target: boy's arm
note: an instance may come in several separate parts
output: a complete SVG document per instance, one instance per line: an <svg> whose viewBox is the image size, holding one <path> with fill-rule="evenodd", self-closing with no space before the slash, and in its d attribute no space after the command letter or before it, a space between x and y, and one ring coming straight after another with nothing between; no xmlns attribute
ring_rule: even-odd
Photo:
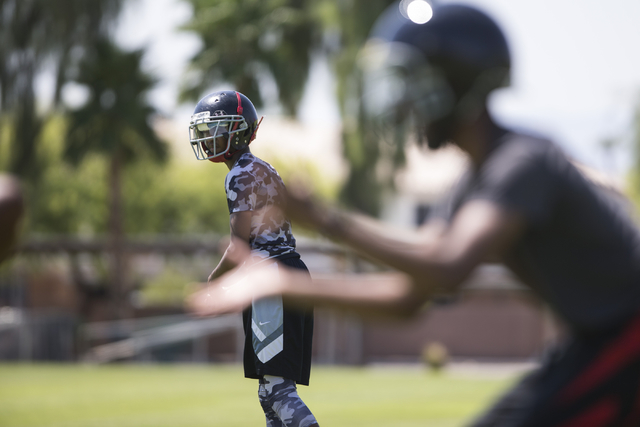
<svg viewBox="0 0 640 427"><path fill-rule="evenodd" d="M252 211L243 211L230 214L230 242L221 259L216 267L209 276L208 281L211 281L221 276L238 265L236 261L245 257L240 255L247 251L250 238Z"/></svg>
<svg viewBox="0 0 640 427"><path fill-rule="evenodd" d="M258 266L239 276L226 276L190 298L188 303L193 312L202 315L215 315L238 311L248 306L253 299L280 294L292 303L302 305L321 305L355 312L363 315L405 317L413 314L436 294L454 290L476 266L491 254L504 254L524 230L526 220L520 215L487 201L474 201L463 206L455 217L451 225L446 227L427 243L399 241L388 234L381 225L342 213L342 220L331 233L333 237L342 241L362 253L377 259L405 273L374 276L316 276L313 281L297 271L282 269L277 271ZM314 223L317 218L305 223L319 229L329 224Z"/></svg>
<svg viewBox="0 0 640 427"><path fill-rule="evenodd" d="M250 305L253 300L280 294L290 304L305 308L324 306L344 310L353 314L374 317L383 317L402 318L410 316L429 298L415 293L416 288L412 287L408 276L396 273L375 274L327 275L316 275L312 280L307 273L285 267L274 269L263 263L234 274L225 275L187 298L186 303L192 313L202 316L220 315L241 311Z"/></svg>
<svg viewBox="0 0 640 427"><path fill-rule="evenodd" d="M457 213L450 224L433 224L415 233L415 237L407 239L390 232L387 226L368 218L328 208L316 202L307 194L290 191L287 202L287 214L294 220L348 245L360 253L405 273L411 277L414 285L421 287L429 294L435 291L453 291L477 265L490 259L500 259L523 232L526 226L525 218L520 214L488 201L478 200L466 203Z"/></svg>

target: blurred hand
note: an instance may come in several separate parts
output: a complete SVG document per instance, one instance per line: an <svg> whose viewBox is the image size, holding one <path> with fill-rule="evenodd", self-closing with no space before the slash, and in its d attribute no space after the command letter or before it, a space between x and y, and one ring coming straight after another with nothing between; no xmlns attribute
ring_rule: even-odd
<svg viewBox="0 0 640 427"><path fill-rule="evenodd" d="M223 258L229 267L221 269L219 264L209 276L207 283L198 283L190 287L201 289L186 297L185 302L186 309L196 315L203 316L218 315L242 310L244 302L240 301L230 304L231 300L235 294L227 295L229 290L233 288L233 283L243 278L249 267L256 261L252 259L249 246L238 240L235 245L230 245L231 240L222 238L220 250L224 250ZM220 285L223 281L226 285ZM240 290L239 294L244 293Z"/></svg>
<svg viewBox="0 0 640 427"><path fill-rule="evenodd" d="M186 306L189 311L198 316L214 316L231 313L240 312L251 305L252 300L281 293L280 276L277 269L268 268L269 263L259 262L251 266L246 265L237 268L207 284L203 289L187 297Z"/></svg>
<svg viewBox="0 0 640 427"><path fill-rule="evenodd" d="M317 201L314 197L309 187L299 184L294 184L287 187L285 211L288 218L301 226L315 230L322 230L330 220L330 213L329 209Z"/></svg>

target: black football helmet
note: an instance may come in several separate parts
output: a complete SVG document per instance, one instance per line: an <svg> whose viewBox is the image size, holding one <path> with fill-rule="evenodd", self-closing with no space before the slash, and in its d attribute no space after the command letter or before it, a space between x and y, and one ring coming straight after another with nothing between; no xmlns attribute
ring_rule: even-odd
<svg viewBox="0 0 640 427"><path fill-rule="evenodd" d="M251 101L244 95L235 91L220 91L208 95L201 99L196 106L189 125L189 139L195 155L198 160L209 160L213 162L223 162L230 159L234 153L247 147L254 140L259 124L255 108Z"/></svg>
<svg viewBox="0 0 640 427"><path fill-rule="evenodd" d="M406 133L398 130L412 126L421 142L425 135L430 148L438 148L452 138L455 127L462 123L474 120L485 107L488 94L498 88L508 86L511 63L509 49L503 33L493 20L484 13L470 6L453 4L434 6L432 18L425 23L414 23L406 13L406 0L391 6L378 20L366 45L362 50L359 61L364 77L364 94L363 105L368 121L376 133L388 140ZM419 3L425 0L412 0Z"/></svg>

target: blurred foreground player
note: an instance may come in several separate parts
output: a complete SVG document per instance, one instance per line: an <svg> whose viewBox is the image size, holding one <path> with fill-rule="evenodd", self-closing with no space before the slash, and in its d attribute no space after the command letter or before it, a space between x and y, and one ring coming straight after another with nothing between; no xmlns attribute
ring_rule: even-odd
<svg viewBox="0 0 640 427"><path fill-rule="evenodd" d="M197 159L226 164L229 170L224 182L230 216L230 244L208 279L214 280L235 267L234 254L249 245L253 262L270 262L268 267L275 275L283 265L302 272L306 279L308 271L296 250L289 220L277 208L282 204L285 188L281 178L273 167L251 153L249 145L255 138L259 125L255 108L247 97L236 91L223 91L210 94L200 100L196 107L190 123L190 142ZM309 427L318 425L313 415L297 394L296 384L309 385L313 323L312 311L292 310L285 306L280 296L273 295L267 298L253 301L243 315L245 334L244 361L245 377L259 379L259 399L265 414L267 427Z"/></svg>
<svg viewBox="0 0 640 427"><path fill-rule="evenodd" d="M19 183L15 178L5 174L0 174L0 264L12 255L16 245L19 225L21 219L23 215L24 205L22 194Z"/></svg>
<svg viewBox="0 0 640 427"><path fill-rule="evenodd" d="M288 195L288 216L404 273L376 282L362 278L304 281L294 272L275 277L264 271L252 271L236 289L226 289L236 280L225 275L208 294L217 296L214 305L199 301L213 314L242 308L250 297L278 292L299 303L321 303L372 313L411 314L437 293L455 291L479 263L499 260L548 304L570 329L570 335L535 372L528 375L472 425L477 426L541 427L640 426L640 238L635 225L615 199L585 178L555 144L545 139L500 128L492 119L486 108L488 94L509 82L510 54L503 33L489 17L474 8L460 5L444 5L434 9L433 19L421 25L402 18L396 10L384 16L378 27L381 37L372 37L362 58L370 95L364 104L372 116L381 118L372 126L381 137L401 133L407 123L416 124L419 140L425 139L433 150L451 142L467 153L472 165L443 208L414 238L403 239L386 231L382 225L320 205L301 193ZM252 283L253 276L262 278L260 290Z"/></svg>

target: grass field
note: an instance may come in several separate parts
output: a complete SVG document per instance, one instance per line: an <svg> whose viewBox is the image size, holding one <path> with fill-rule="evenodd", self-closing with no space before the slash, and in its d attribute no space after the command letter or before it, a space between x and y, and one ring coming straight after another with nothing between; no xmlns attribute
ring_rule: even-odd
<svg viewBox="0 0 640 427"><path fill-rule="evenodd" d="M216 426L233 427L264 426L264 420L257 398L257 381L244 379L240 366L130 365L95 366L36 364L0 364L0 427L206 427ZM339 368L322 366L313 368L311 387L299 386L299 393L312 410L323 427L391 426L396 427L428 426L433 427L458 426L478 412L513 381L513 377L505 378L472 377L445 373L435 374L416 368Z"/></svg>

